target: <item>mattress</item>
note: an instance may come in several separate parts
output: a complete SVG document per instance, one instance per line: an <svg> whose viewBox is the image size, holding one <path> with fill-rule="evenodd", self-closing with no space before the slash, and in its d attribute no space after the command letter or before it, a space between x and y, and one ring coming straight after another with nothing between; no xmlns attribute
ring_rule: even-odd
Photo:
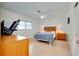
<svg viewBox="0 0 79 59"><path fill-rule="evenodd" d="M55 36L55 34L50 32L39 32L35 34L34 37L35 39L39 40L46 41L50 42L54 40Z"/></svg>

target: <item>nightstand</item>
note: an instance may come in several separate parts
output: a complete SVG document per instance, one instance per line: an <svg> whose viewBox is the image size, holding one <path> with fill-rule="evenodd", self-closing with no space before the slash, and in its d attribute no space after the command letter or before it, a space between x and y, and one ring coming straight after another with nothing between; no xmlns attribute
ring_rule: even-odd
<svg viewBox="0 0 79 59"><path fill-rule="evenodd" d="M59 40L64 40L65 42L66 38L66 33L56 33L56 39Z"/></svg>

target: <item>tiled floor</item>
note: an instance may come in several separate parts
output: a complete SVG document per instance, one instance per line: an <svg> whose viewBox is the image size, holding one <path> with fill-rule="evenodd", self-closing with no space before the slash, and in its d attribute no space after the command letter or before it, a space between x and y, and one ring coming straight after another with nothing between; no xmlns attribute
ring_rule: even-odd
<svg viewBox="0 0 79 59"><path fill-rule="evenodd" d="M51 46L47 43L43 42L40 42L36 40L32 40L31 38L30 43L30 44L29 48L30 46L29 50L30 54L29 52L30 56L71 56L71 54L67 41L55 40Z"/></svg>

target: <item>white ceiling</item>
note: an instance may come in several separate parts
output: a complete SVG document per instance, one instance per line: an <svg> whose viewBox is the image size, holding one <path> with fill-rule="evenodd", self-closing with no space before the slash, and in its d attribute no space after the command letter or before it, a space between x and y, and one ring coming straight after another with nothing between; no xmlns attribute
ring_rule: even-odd
<svg viewBox="0 0 79 59"><path fill-rule="evenodd" d="M66 15L68 12L69 7L70 3L68 2L0 2L0 7L7 9L12 11L23 15L26 16L38 19L40 18L40 14L36 12L39 10L43 13L45 13L47 19L48 18L61 17L67 16Z"/></svg>

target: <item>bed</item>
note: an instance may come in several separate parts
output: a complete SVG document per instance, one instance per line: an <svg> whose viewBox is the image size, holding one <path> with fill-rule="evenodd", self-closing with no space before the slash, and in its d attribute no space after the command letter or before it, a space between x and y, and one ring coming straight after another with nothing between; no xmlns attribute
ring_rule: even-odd
<svg viewBox="0 0 79 59"><path fill-rule="evenodd" d="M34 38L37 40L45 41L51 43L54 41L55 37L56 27L44 27L44 32L39 32L34 35Z"/></svg>

